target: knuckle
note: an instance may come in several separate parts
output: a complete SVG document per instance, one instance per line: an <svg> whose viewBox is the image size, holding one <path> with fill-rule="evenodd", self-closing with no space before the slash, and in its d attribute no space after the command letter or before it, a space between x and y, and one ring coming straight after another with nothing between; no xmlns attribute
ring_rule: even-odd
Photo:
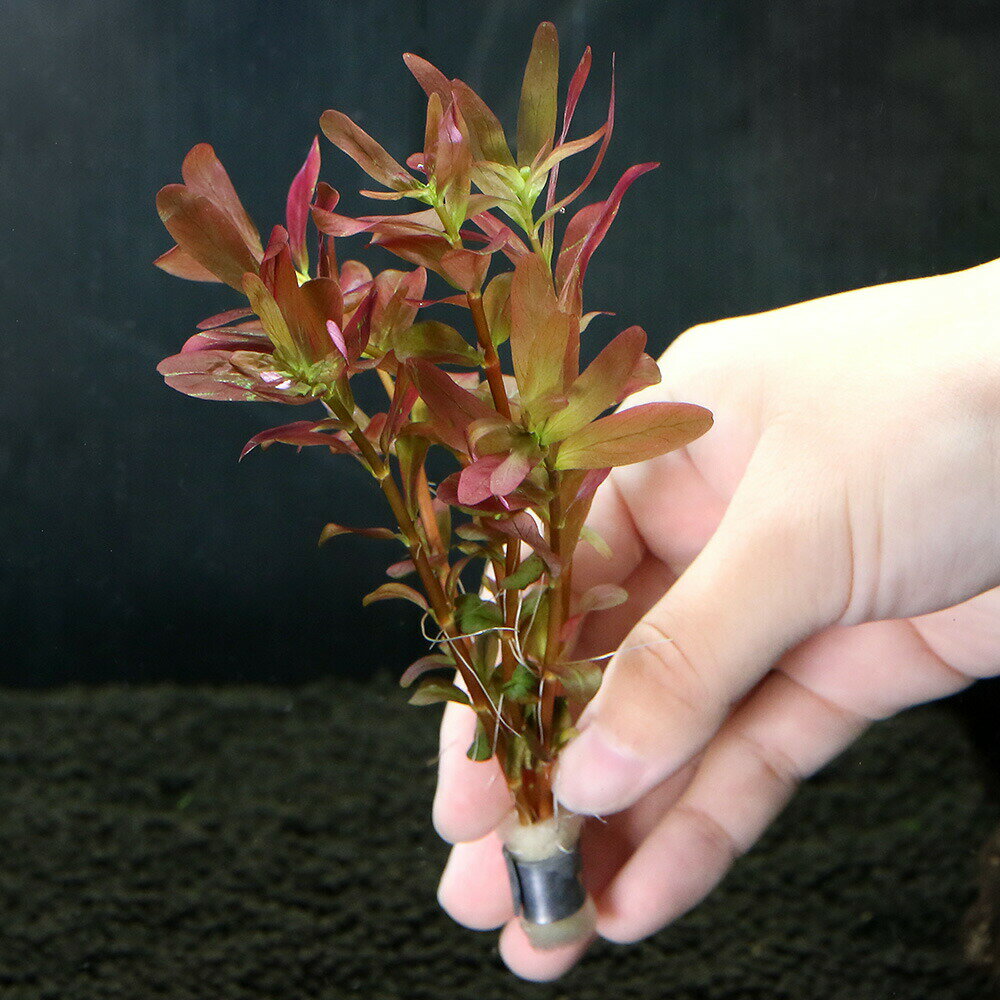
<svg viewBox="0 0 1000 1000"><path fill-rule="evenodd" d="M687 641L666 624L646 618L637 623L626 642L627 656L625 669L631 674L629 679L638 699L642 700L661 719L667 713L673 726L688 718L695 722L704 719L718 701L717 685L712 684L712 672L703 657L690 654Z"/></svg>
<svg viewBox="0 0 1000 1000"><path fill-rule="evenodd" d="M674 809L675 819L684 824L685 834L691 856L689 860L700 870L722 873L745 851L721 823L703 809L680 802Z"/></svg>

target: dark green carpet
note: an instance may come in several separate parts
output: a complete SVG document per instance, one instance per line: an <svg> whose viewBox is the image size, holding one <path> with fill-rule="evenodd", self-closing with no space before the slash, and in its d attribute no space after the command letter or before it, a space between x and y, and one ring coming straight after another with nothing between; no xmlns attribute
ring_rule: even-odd
<svg viewBox="0 0 1000 1000"><path fill-rule="evenodd" d="M882 725L801 793L775 828L701 908L655 938L631 949L599 945L586 962L557 985L539 986L516 982L497 960L493 937L457 929L436 908L434 888L446 851L429 824L437 711L411 708L387 680L362 686L323 684L293 691L257 688L179 689L169 687L0 693L0 993L3 1000L227 1000L572 998L675 998L679 1000L980 1000L991 993L985 979L962 960L961 920L974 895L976 852L995 820L961 729L942 709L924 709Z"/></svg>

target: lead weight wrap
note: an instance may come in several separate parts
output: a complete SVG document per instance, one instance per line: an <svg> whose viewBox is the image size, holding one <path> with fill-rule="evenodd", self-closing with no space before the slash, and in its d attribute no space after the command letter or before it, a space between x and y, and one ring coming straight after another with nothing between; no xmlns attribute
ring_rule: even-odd
<svg viewBox="0 0 1000 1000"><path fill-rule="evenodd" d="M500 826L499 832L509 876L515 911L528 938L536 948L554 948L570 942L583 940L593 935L596 916L595 908L580 879L579 837L583 818L563 811L557 817L534 824L520 825L514 813Z"/></svg>
<svg viewBox="0 0 1000 1000"><path fill-rule="evenodd" d="M503 851L511 884L515 914L534 924L541 925L551 924L572 916L580 910L586 901L586 892L580 880L580 856L577 847L567 849L557 847L554 853L548 857L535 860L522 860L505 847Z"/></svg>

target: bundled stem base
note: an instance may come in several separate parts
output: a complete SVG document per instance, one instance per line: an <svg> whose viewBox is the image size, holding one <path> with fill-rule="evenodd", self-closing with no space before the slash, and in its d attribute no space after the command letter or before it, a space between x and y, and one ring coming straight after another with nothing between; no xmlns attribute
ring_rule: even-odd
<svg viewBox="0 0 1000 1000"><path fill-rule="evenodd" d="M528 825L520 824L513 815L500 830L516 913L531 943L538 948L552 948L589 937L594 931L595 916L594 905L580 879L579 837L583 818L563 812L559 817Z"/></svg>

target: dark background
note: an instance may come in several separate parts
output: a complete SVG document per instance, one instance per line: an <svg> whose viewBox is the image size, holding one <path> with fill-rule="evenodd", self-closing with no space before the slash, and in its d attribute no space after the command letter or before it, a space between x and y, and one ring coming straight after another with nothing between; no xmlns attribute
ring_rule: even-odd
<svg viewBox="0 0 1000 1000"><path fill-rule="evenodd" d="M643 324L656 354L689 325L857 286L966 267L1000 255L1000 17L996 0L805 0L691 0L523 2L132 0L5 0L0 18L0 683L29 686L95 680L301 680L332 672L361 674L402 663L421 647L413 616L389 603L361 610L360 597L378 583L393 551L347 537L317 551L315 539L326 520L369 524L385 518L381 498L353 462L277 448L236 465L239 448L252 433L289 418L282 408L192 401L165 388L153 368L178 348L199 318L237 303L227 288L186 284L154 269L149 262L171 244L152 207L156 189L179 178L182 155L197 141L212 141L262 231L282 215L284 194L326 107L341 108L401 158L421 144L421 95L399 53L413 49L473 85L512 126L521 69L535 24L547 16L560 27L565 81L585 43L594 45L595 67L578 119L579 134L602 119L612 51L617 53L619 100L616 135L593 200L633 161L660 160L664 166L634 187L590 273L588 307L615 309L618 316L591 327L590 351L627 324ZM360 171L323 139L323 177L345 192L361 183ZM348 197L347 212L371 206Z"/></svg>

